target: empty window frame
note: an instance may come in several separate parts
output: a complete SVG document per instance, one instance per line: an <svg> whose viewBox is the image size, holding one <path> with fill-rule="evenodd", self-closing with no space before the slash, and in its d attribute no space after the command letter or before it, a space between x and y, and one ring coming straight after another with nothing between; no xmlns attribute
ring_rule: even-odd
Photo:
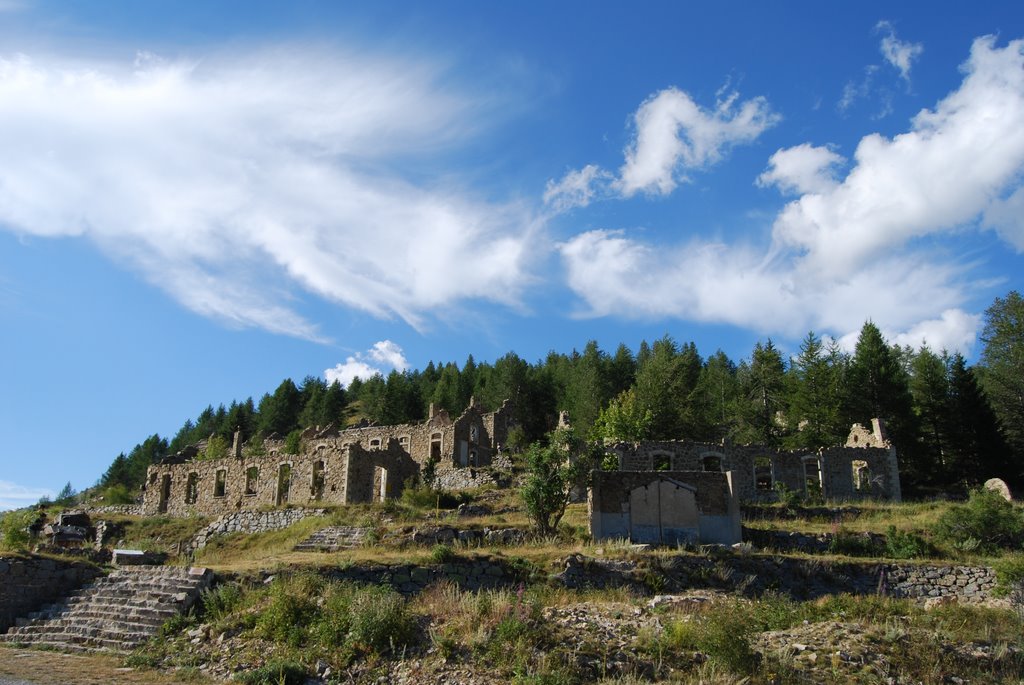
<svg viewBox="0 0 1024 685"><path fill-rule="evenodd" d="M311 494L313 501L320 501L323 497L325 486L325 462L321 460L314 462L312 472Z"/></svg>
<svg viewBox="0 0 1024 685"><path fill-rule="evenodd" d="M702 455L701 462L702 470L706 472L722 472L722 456L715 454Z"/></svg>
<svg viewBox="0 0 1024 685"><path fill-rule="evenodd" d="M258 490L259 470L257 466L252 466L247 469L246 473L245 496L255 496Z"/></svg>
<svg viewBox="0 0 1024 685"><path fill-rule="evenodd" d="M652 454L652 470L657 471L667 471L671 470L671 454L666 452L660 452Z"/></svg>
<svg viewBox="0 0 1024 685"><path fill-rule="evenodd" d="M759 492L771 492L774 486L774 482L772 462L770 458L766 456L760 456L754 458L753 474L755 490Z"/></svg>
<svg viewBox="0 0 1024 685"><path fill-rule="evenodd" d="M187 505L195 504L198 498L198 474L194 472L188 473L186 484L185 501Z"/></svg>
<svg viewBox="0 0 1024 685"><path fill-rule="evenodd" d="M213 497L224 497L226 493L226 470L220 469L215 472L214 490Z"/></svg>

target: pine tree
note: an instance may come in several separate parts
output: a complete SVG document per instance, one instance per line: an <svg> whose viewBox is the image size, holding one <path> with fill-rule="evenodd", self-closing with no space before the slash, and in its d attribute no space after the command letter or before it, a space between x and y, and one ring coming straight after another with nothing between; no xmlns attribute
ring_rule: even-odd
<svg viewBox="0 0 1024 685"><path fill-rule="evenodd" d="M789 373L790 381L787 422L792 431L787 443L794 448L815 449L841 444L849 427L842 426L842 388L845 360L836 343L832 341L827 347L812 330L801 344L800 353L792 362Z"/></svg>
<svg viewBox="0 0 1024 685"><path fill-rule="evenodd" d="M981 336L984 346L981 356L981 381L994 409L1004 428L1006 436L1018 459L1024 460L1024 298L1016 291L1011 291L1003 298L997 298L985 312L985 325Z"/></svg>
<svg viewBox="0 0 1024 685"><path fill-rule="evenodd" d="M976 485L992 477L998 477L1016 485L1022 482L1021 461L1014 456L1005 439L1002 427L973 369L968 367L962 355L956 353L949 363L949 441L951 456L951 468L967 485Z"/></svg>
<svg viewBox="0 0 1024 685"><path fill-rule="evenodd" d="M912 375L910 381L910 387L921 431L923 459L937 466L937 474L941 473L941 477L935 480L948 480L952 466L949 462L947 432L951 423L950 390L948 358L945 354L941 357L935 354L926 346L922 346L911 361Z"/></svg>
<svg viewBox="0 0 1024 685"><path fill-rule="evenodd" d="M741 388L739 411L740 427L736 438L742 442L760 444L773 447L780 445L785 425L785 365L780 352L770 339L764 344L757 342L749 366L743 365L738 375Z"/></svg>
<svg viewBox="0 0 1024 685"><path fill-rule="evenodd" d="M845 397L845 412L849 422L858 422L869 427L872 418L881 418L886 422L890 438L896 446L901 463L910 484L923 482L935 475L936 464L928 462L917 444L918 432L909 385L909 378L901 361L901 353L887 345L879 329L870 321L863 326L848 367Z"/></svg>
<svg viewBox="0 0 1024 685"><path fill-rule="evenodd" d="M737 367L722 350L718 351L708 359L700 371L696 387L691 395L693 407L697 410L693 434L694 439L709 441L719 440L727 436L733 437L737 426L736 413L736 406L739 393L739 384L737 378Z"/></svg>

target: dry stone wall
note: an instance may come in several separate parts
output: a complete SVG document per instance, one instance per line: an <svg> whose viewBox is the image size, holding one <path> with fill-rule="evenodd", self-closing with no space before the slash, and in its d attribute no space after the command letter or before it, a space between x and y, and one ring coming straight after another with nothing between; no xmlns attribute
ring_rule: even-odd
<svg viewBox="0 0 1024 685"><path fill-rule="evenodd" d="M569 588L627 587L641 593L667 593L707 587L756 597L768 591L782 592L798 599L813 599L824 596L843 593L861 595L882 594L893 597L921 599L951 597L966 602L980 602L991 598L996 582L995 572L987 567L919 565L903 563L839 562L783 557L756 557L729 554L721 556L686 556L646 561L597 559L574 555L566 559L563 571L554 578Z"/></svg>
<svg viewBox="0 0 1024 685"><path fill-rule="evenodd" d="M283 509L270 511L244 511L227 514L220 517L211 523L194 537L190 544L192 551L204 548L213 537L237 532L250 534L267 532L286 528L310 516L322 516L326 511L322 509Z"/></svg>
<svg viewBox="0 0 1024 685"><path fill-rule="evenodd" d="M92 564L35 557L22 558L0 558L0 633L4 632L15 623L16 618L26 615L43 605L66 595L102 574L101 570Z"/></svg>

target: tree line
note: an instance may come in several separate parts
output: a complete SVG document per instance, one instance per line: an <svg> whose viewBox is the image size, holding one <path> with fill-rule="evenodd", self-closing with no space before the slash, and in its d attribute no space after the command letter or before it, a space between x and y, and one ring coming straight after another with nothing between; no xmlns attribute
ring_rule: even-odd
<svg viewBox="0 0 1024 685"><path fill-rule="evenodd" d="M776 448L812 450L843 443L852 424L882 417L900 456L906 490L972 485L994 476L1019 484L1024 456L1024 301L1015 290L986 309L979 364L970 367L961 354L891 345L872 321L864 324L852 354L811 332L802 340L797 354L787 359L770 339L755 345L749 358L736 363L720 350L704 358L692 342L680 344L670 336L641 344L635 353L623 343L609 353L593 341L569 354L554 352L531 364L511 351L492 363L477 363L471 355L463 364L430 362L423 368L352 380L347 388L310 375L297 385L289 378L261 398L206 408L168 440L155 434L113 461L99 485L139 488L149 464L213 434L230 443L236 429L253 442L273 434L285 437L309 426L345 425L364 418L382 425L423 421L431 403L456 417L473 398L491 411L510 399L517 427L511 439L513 449L543 439L554 427L558 411L567 410L577 435L586 439L640 440L689 438L700 441L762 444Z"/></svg>

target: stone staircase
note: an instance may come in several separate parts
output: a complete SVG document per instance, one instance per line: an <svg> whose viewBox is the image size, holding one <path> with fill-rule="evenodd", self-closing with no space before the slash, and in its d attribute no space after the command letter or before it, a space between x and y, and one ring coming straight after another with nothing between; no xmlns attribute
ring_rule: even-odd
<svg viewBox="0 0 1024 685"><path fill-rule="evenodd" d="M366 537L367 529L359 527L333 526L320 529L294 547L294 550L302 552L333 552L343 549L358 547L363 545Z"/></svg>
<svg viewBox="0 0 1024 685"><path fill-rule="evenodd" d="M0 637L0 642L23 644L71 652L131 651L155 635L166 621L188 610L213 579L213 573L207 569L166 566L134 566L121 568L84 586L58 604L48 605L24 618L18 619L16 626Z"/></svg>

